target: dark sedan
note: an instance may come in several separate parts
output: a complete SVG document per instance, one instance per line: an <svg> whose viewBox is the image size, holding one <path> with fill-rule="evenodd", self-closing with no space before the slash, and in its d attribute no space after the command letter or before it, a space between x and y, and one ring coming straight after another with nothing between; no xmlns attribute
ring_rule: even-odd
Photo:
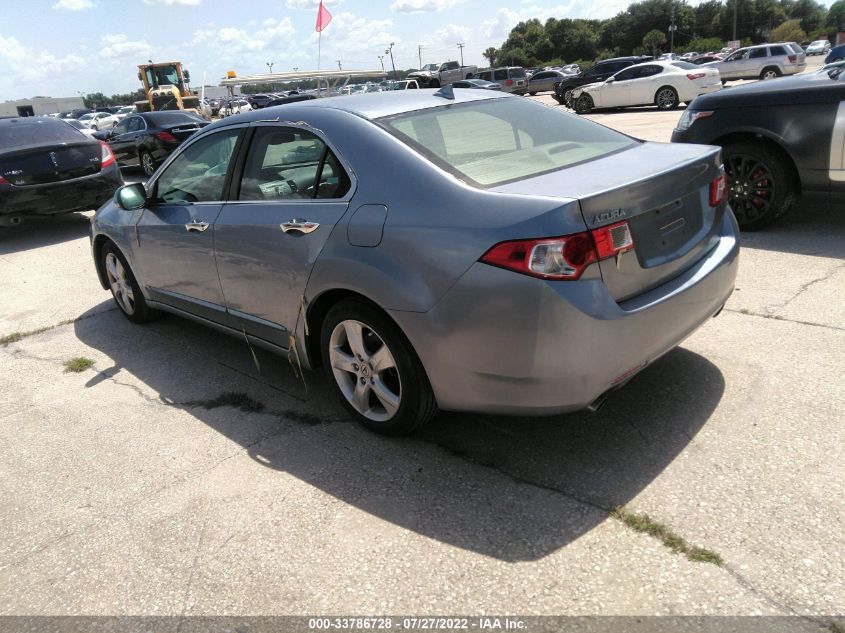
<svg viewBox="0 0 845 633"><path fill-rule="evenodd" d="M457 81L452 83L453 88L469 88L474 89L497 90L501 90L500 84L480 79L468 79Z"/></svg>
<svg viewBox="0 0 845 633"><path fill-rule="evenodd" d="M265 107L272 107L289 103L293 103L307 100L316 99L316 96L312 95L295 93L287 96L275 98L268 102Z"/></svg>
<svg viewBox="0 0 845 633"><path fill-rule="evenodd" d="M576 88L589 84L603 81L617 72L632 65L649 61L654 58L648 56L640 56L636 57L624 57L602 60L587 70L567 77L555 85L555 98L559 104L572 107L572 91Z"/></svg>
<svg viewBox="0 0 845 633"><path fill-rule="evenodd" d="M19 224L28 215L52 215L97 208L110 198L123 181L112 151L107 144L90 138L64 121L42 117L0 119L0 226Z"/></svg>
<svg viewBox="0 0 845 633"><path fill-rule="evenodd" d="M752 230L767 226L787 213L801 192L814 192L841 197L845 190L845 72L840 67L814 73L779 79L775 82L759 82L696 98L683 114L672 136L674 142L713 144L722 146L724 163L729 179L730 203L742 228Z"/></svg>
<svg viewBox="0 0 845 633"><path fill-rule="evenodd" d="M146 176L151 176L159 165L184 141L200 129L206 126L208 122L191 113L178 111L159 111L131 115L118 123L108 135L107 139L120 166L141 166Z"/></svg>

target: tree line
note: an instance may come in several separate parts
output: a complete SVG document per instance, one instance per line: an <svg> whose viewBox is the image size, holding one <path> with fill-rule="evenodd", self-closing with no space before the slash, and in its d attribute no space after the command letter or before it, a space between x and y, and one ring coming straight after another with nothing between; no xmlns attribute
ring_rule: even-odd
<svg viewBox="0 0 845 633"><path fill-rule="evenodd" d="M720 50L726 41L737 39L746 45L772 41L798 41L833 38L836 32L845 30L845 0L839 0L827 8L815 0L710 0L694 6L671 0L644 0L630 4L626 10L606 20L548 18L544 23L535 18L515 25L502 46L489 48L483 53L491 65L543 66L595 60L625 55L652 54L669 51L671 37L674 50L679 52ZM676 29L670 33L673 11Z"/></svg>

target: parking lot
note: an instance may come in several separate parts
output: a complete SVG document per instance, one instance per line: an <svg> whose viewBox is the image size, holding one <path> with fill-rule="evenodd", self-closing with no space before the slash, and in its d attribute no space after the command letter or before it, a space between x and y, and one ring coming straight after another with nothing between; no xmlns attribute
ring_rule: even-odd
<svg viewBox="0 0 845 633"><path fill-rule="evenodd" d="M257 351L257 364L245 343L172 316L142 327L129 324L97 281L89 251L87 216L79 214L33 222L0 232L0 410L3 458L0 464L0 526L0 614L146 614L150 615L347 614L792 615L796 629L832 630L829 617L845 613L845 502L842 495L845 455L845 206L808 198L784 221L763 232L744 234L737 289L721 314L611 397L602 411L536 419L442 413L420 433L398 440L364 432L339 406L321 374L296 375L287 360ZM589 115L598 122L649 140L668 141L680 113L639 109ZM93 360L92 368L66 373L64 363L76 356Z"/></svg>

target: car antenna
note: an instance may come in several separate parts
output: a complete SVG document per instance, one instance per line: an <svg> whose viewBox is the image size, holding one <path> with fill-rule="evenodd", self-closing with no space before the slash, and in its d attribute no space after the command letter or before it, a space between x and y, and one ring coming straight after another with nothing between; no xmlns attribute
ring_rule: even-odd
<svg viewBox="0 0 845 633"><path fill-rule="evenodd" d="M455 97L453 88L451 84L448 84L443 86L438 90L434 93L434 96L454 100Z"/></svg>

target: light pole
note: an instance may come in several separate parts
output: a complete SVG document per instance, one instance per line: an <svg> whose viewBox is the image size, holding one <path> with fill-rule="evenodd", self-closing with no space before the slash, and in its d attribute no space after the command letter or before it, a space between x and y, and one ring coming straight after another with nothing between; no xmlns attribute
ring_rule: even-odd
<svg viewBox="0 0 845 633"><path fill-rule="evenodd" d="M380 61L382 70L384 73L384 63L383 61L384 57L383 55L379 55L377 56Z"/></svg>
<svg viewBox="0 0 845 633"><path fill-rule="evenodd" d="M465 45L464 43L458 43L457 46L460 50L461 67L463 67L464 63L463 62L463 49Z"/></svg>
<svg viewBox="0 0 845 633"><path fill-rule="evenodd" d="M423 47L420 43L418 46L419 67L419 69L422 69L421 55L421 51Z"/></svg>
<svg viewBox="0 0 845 633"><path fill-rule="evenodd" d="M675 7L672 3L671 10L671 21L669 29L670 33L670 54L673 53L674 41L674 34L677 29L675 22Z"/></svg>
<svg viewBox="0 0 845 633"><path fill-rule="evenodd" d="M336 60L336 61L338 65L338 70L342 70L341 61L342 60Z"/></svg>
<svg viewBox="0 0 845 633"><path fill-rule="evenodd" d="M266 66L267 65L269 69L269 73L272 74L272 70L274 63L275 62L266 62Z"/></svg>
<svg viewBox="0 0 845 633"><path fill-rule="evenodd" d="M388 49L385 50L385 55L390 55L392 69L393 71L393 78L395 79L397 78L394 59L392 54L392 50L394 46L394 42L391 42Z"/></svg>

